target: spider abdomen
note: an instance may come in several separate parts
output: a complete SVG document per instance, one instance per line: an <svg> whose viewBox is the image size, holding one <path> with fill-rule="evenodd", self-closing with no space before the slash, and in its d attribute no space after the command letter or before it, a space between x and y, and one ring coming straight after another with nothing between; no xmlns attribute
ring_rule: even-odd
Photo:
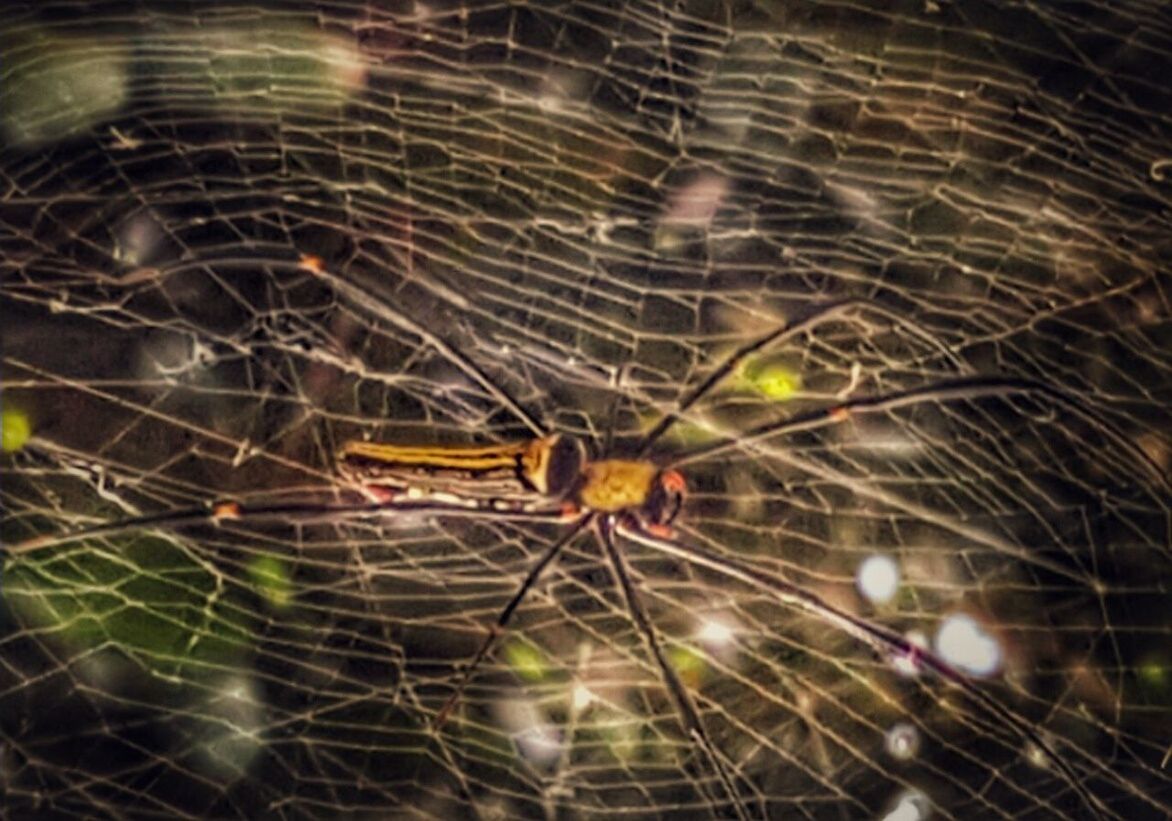
<svg viewBox="0 0 1172 821"><path fill-rule="evenodd" d="M349 441L339 451L337 463L339 473L357 484L414 491L427 495L445 493L463 498L538 501L549 498L559 498L578 482L585 456L583 445L573 437L554 434L525 442L483 446L418 446Z"/></svg>

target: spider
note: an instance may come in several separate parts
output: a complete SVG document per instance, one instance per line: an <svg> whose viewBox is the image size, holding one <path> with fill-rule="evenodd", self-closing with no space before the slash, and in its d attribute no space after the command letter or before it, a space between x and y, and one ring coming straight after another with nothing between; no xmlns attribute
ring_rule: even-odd
<svg viewBox="0 0 1172 821"><path fill-rule="evenodd" d="M1045 756L1094 815L1103 807L1035 724L1005 706L948 661L881 624L853 614L778 575L680 539L670 526L679 514L686 515L686 481L679 465L739 449L752 449L770 438L839 424L859 414L878 413L924 401L961 401L1021 393L1038 393L1084 417L1090 413L1056 388L1026 379L968 376L900 392L845 398L831 405L701 445L663 460L648 458L654 444L750 356L808 333L816 325L855 311L877 311L913 332L923 333L908 321L868 301L849 299L826 304L736 349L677 400L643 438L629 458L590 457L584 444L573 436L549 432L468 359L405 317L398 318L493 394L536 434L530 441L474 448L409 447L348 441L337 454L337 473L366 494L366 502L341 504L280 504L246 507L230 502L101 524L66 533L41 536L5 548L14 556L82 539L148 527L175 527L234 519L304 519L385 516L399 512L479 519L552 521L563 524L564 531L530 567L430 723L432 732L441 732L465 690L531 590L567 545L584 532L591 532L616 579L629 614L653 660L683 732L699 750L724 792L724 801L740 819L751 816L736 777L719 754L691 694L663 648L619 544L626 539L746 585L786 607L800 609L861 642L888 659L899 660L962 691L975 704ZM1105 422L1095 420L1112 439L1152 467L1147 457Z"/></svg>

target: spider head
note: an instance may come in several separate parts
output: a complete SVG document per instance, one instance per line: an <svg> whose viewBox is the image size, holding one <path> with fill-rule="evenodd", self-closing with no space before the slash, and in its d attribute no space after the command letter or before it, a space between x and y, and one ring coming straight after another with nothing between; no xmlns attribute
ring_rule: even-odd
<svg viewBox="0 0 1172 821"><path fill-rule="evenodd" d="M658 473L653 481L650 492L640 511L641 517L647 524L660 525L670 524L677 516L682 506L686 493L686 483L682 474L675 470L667 469Z"/></svg>

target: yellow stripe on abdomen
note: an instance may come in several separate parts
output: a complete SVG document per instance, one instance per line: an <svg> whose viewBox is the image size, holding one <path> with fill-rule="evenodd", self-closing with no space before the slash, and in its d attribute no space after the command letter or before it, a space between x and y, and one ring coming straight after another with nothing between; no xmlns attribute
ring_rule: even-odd
<svg viewBox="0 0 1172 821"><path fill-rule="evenodd" d="M515 467L518 455L524 451L526 445L513 444L487 447L429 447L407 446L352 441L346 443L339 453L340 460L361 459L381 463L387 467L398 466L414 469L424 470L429 467L471 470L476 471Z"/></svg>

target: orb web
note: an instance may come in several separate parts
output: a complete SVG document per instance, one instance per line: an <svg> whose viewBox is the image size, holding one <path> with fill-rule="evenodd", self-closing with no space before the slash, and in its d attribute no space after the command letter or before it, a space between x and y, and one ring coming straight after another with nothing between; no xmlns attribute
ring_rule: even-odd
<svg viewBox="0 0 1172 821"><path fill-rule="evenodd" d="M49 3L4 9L0 166L4 437L1 534L6 545L73 527L221 501L336 500L333 454L346 439L448 444L514 441L556 429L624 453L742 343L837 303L844 307L752 357L682 414L651 456L680 460L691 490L675 536L806 590L951 661L1050 750L908 657L895 658L726 574L618 540L664 654L695 704L713 750L684 729L599 545L583 532L529 594L441 727L431 725L519 581L564 531L555 524L392 514L355 521L248 521L137 530L6 556L0 586L0 804L14 816L289 818L389 815L505 817L689 816L958 818L1161 817L1169 812L1172 673L1168 254L1171 18L1155 3L1053 9L1016 3L361 3L320 4ZM877 396L909 396L869 412L817 417L816 410ZM884 556L883 595L868 595L859 568ZM769 435L748 434L806 414L821 421ZM1004 390L958 389L995 377Z"/></svg>

